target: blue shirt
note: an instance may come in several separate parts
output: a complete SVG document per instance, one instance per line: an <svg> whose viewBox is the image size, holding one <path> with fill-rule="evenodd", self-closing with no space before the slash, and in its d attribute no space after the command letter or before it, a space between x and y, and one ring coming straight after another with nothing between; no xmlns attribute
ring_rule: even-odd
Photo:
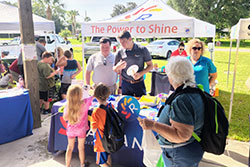
<svg viewBox="0 0 250 167"><path fill-rule="evenodd" d="M78 67L77 62L77 61L73 59L74 60L67 60L67 66L64 67L63 75L62 79L62 83L72 84L71 83L72 79L71 78L72 75L76 72Z"/></svg>
<svg viewBox="0 0 250 167"><path fill-rule="evenodd" d="M208 94L209 92L209 78L208 78L210 73L216 73L217 71L217 70L212 61L208 58L201 56L200 55L200 59L193 65L195 78L196 84L202 84L204 89ZM190 57L190 56L188 56L188 58L191 62Z"/></svg>
<svg viewBox="0 0 250 167"><path fill-rule="evenodd" d="M201 132L204 122L204 104L202 98L199 94L195 93L187 93L177 96L172 102L170 107L170 105L166 105L160 114L158 122L160 122L171 126L170 121L171 118L173 121L185 124L194 126L194 131L198 136L202 133ZM159 135L159 144L162 145L167 145L176 144L167 140L163 137ZM190 142L196 140L192 137L186 142Z"/></svg>

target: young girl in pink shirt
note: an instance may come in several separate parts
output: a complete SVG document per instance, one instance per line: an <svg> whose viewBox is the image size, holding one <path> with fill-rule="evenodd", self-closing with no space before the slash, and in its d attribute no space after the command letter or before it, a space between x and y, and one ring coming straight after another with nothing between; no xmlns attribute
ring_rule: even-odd
<svg viewBox="0 0 250 167"><path fill-rule="evenodd" d="M81 165L81 167L85 167L85 157L84 146L86 135L87 130L89 129L88 122L88 113L89 105L90 107L92 101L92 97L90 97L86 99L82 99L83 95L83 88L79 85L71 85L68 90L67 93L67 97L66 95L67 102L64 110L64 114L63 117L65 121L68 121L66 133L67 133L68 140L68 144L66 153L65 158L67 167L70 167L71 159L75 143L75 139L77 136L78 140L78 145L79 157Z"/></svg>

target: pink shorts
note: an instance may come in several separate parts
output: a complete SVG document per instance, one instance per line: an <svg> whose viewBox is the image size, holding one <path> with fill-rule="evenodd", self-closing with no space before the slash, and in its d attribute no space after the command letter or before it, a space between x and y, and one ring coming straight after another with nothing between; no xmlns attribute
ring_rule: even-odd
<svg viewBox="0 0 250 167"><path fill-rule="evenodd" d="M75 136L69 136L67 135L68 138L76 138L74 137L82 138L86 138L86 134L81 134L83 135Z"/></svg>
<svg viewBox="0 0 250 167"><path fill-rule="evenodd" d="M70 138L75 138L76 137L81 138L85 138L86 136L86 131L81 130L83 131L82 132L77 134L75 133L71 133L67 132L67 137Z"/></svg>

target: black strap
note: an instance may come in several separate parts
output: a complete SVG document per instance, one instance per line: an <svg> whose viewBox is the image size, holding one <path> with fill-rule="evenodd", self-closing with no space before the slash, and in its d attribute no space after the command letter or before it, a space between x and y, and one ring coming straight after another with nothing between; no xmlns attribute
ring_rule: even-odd
<svg viewBox="0 0 250 167"><path fill-rule="evenodd" d="M100 103L99 108L101 108L105 110L107 109L105 105L101 104Z"/></svg>
<svg viewBox="0 0 250 167"><path fill-rule="evenodd" d="M175 90L175 92L170 95L167 99L164 105L162 105L158 112L157 117L159 117L162 111L166 104L167 105L171 105L172 101L178 96L184 93L197 93L201 95L203 100L204 98L205 100L205 97L204 92L200 89L196 87L195 88L187 86L187 87L183 89L184 85L184 84L180 86Z"/></svg>

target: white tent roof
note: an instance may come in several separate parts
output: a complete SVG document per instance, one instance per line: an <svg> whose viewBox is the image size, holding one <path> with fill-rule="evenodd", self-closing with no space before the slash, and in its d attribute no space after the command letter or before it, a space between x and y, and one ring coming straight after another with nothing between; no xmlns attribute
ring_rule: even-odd
<svg viewBox="0 0 250 167"><path fill-rule="evenodd" d="M125 29L129 30L134 37L215 37L215 25L190 17L184 15L176 11L164 3L160 0L149 0L144 3L133 10L113 18L97 22L88 22L82 24L82 34L85 36L117 36L121 31Z"/></svg>
<svg viewBox="0 0 250 167"><path fill-rule="evenodd" d="M0 22L0 33L20 33L19 18L18 8L4 4L0 3L0 9L1 13ZM50 32L55 31L55 26L54 21L48 20L41 17L33 14L34 30L36 32L45 32L43 31Z"/></svg>
<svg viewBox="0 0 250 167"><path fill-rule="evenodd" d="M250 39L250 18L246 18L244 19L240 19L238 23L231 28L231 35L230 33L231 39Z"/></svg>

